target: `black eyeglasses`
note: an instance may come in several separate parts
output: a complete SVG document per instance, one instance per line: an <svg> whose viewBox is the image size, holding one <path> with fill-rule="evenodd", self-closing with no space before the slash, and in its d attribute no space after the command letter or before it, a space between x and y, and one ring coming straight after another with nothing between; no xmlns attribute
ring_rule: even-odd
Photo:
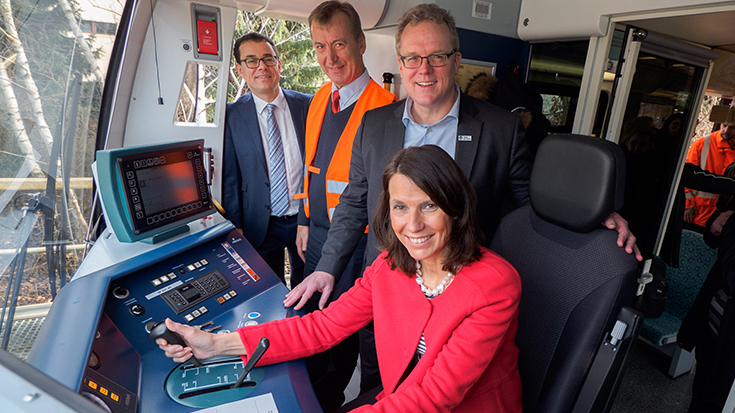
<svg viewBox="0 0 735 413"><path fill-rule="evenodd" d="M272 67L276 65L278 58L273 56L267 56L262 58L258 58L250 57L240 60L239 63L245 63L246 67L253 69L257 69L261 61L268 67Z"/></svg>
<svg viewBox="0 0 735 413"><path fill-rule="evenodd" d="M449 57L456 53L456 49L454 49L450 52L445 54L434 54L427 56L399 56L405 68L414 69L419 68L422 64L423 60L426 59L428 63L431 67L441 67L447 65Z"/></svg>

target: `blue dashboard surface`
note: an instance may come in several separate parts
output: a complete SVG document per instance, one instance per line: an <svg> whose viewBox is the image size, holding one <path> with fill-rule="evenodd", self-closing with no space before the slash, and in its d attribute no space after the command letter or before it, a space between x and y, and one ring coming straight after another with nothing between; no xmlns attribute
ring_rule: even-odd
<svg viewBox="0 0 735 413"><path fill-rule="evenodd" d="M238 231L228 225L213 228L206 234L187 235L148 253L127 259L113 266L76 279L64 288L57 297L28 359L29 363L74 391L91 394L104 401L113 412L190 412L199 409L181 404L167 395L164 389L165 378L179 365L168 358L148 336L147 324L169 319L191 325L206 325L216 333L234 332L238 327L294 316L293 310L283 307L282 301L288 290ZM265 367L263 377L247 397L271 393L280 412L321 412L315 397L303 361L295 361ZM201 374L207 374L210 369L203 369Z"/></svg>

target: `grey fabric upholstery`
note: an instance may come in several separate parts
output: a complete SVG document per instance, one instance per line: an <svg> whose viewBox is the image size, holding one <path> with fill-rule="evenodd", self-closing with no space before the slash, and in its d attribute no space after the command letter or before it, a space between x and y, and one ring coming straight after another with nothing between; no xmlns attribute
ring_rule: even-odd
<svg viewBox="0 0 735 413"><path fill-rule="evenodd" d="M535 213L546 221L577 232L588 232L598 227L600 222L611 213L621 208L623 204L625 179L624 154L618 146L611 142L579 135L561 135L556 138L544 140L544 156L537 156L532 171L530 183L530 199Z"/></svg>
<svg viewBox="0 0 735 413"><path fill-rule="evenodd" d="M634 301L638 268L635 258L616 245L617 233L599 225L603 219L622 204L625 162L620 149L613 144L594 138L575 135L553 135L543 141L538 152L531 179L530 205L516 210L504 218L490 247L509 261L518 271L522 280L522 293L519 308L519 326L516 342L520 350L519 367L523 384L524 413L571 412L598 348L612 327L621 308Z"/></svg>

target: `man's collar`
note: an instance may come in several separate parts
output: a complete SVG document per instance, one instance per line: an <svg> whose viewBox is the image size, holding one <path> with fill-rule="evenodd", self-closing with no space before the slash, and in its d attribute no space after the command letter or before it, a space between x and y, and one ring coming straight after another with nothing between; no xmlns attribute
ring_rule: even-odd
<svg viewBox="0 0 735 413"><path fill-rule="evenodd" d="M340 101L348 101L353 96L357 93L361 92L366 86L370 80L370 76L366 67L362 74L350 83L338 89L332 81L332 92L339 90Z"/></svg>
<svg viewBox="0 0 735 413"><path fill-rule="evenodd" d="M266 107L269 103L273 103L277 107L283 109L287 105L287 101L285 100L285 96L281 87L279 85L278 90L278 94L272 102L268 102L262 99L254 94L252 94L256 110L257 113L261 113Z"/></svg>

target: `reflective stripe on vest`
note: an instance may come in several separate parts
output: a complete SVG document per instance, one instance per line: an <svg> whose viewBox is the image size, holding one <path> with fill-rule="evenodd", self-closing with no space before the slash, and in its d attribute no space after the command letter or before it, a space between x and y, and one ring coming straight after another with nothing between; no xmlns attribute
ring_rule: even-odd
<svg viewBox="0 0 735 413"><path fill-rule="evenodd" d="M702 150L700 157L700 166L703 170L706 169L707 163L707 159L711 142L711 135L708 135L704 138ZM717 172L715 171L709 171L712 172Z"/></svg>
<svg viewBox="0 0 735 413"><path fill-rule="evenodd" d="M700 168L705 169L707 165L707 160L711 142L711 135L707 135L704 139L700 159ZM711 193L702 191L692 190L691 193L695 196L702 198L709 199L716 199L716 194ZM712 172L718 172L716 171L709 171Z"/></svg>
<svg viewBox="0 0 735 413"><path fill-rule="evenodd" d="M714 199L718 196L717 195L712 193L702 191L692 190L692 195L698 197L708 199Z"/></svg>
<svg viewBox="0 0 735 413"><path fill-rule="evenodd" d="M344 182L332 180L327 180L327 192L331 193L335 193L341 195L344 191L348 184L348 182Z"/></svg>
<svg viewBox="0 0 735 413"><path fill-rule="evenodd" d="M381 87L371 79L355 105L346 126L341 135L325 175L326 187L326 201L330 222L334 209L339 202L339 198L348 182L352 144L364 113L369 110L394 102L395 96ZM311 173L322 174L319 169L311 166L314 159L324 116L331 94L332 82L327 82L313 97L307 117L305 151L305 157L304 194L299 194L299 198L305 198L304 209L306 216L310 216L309 201L309 182Z"/></svg>

